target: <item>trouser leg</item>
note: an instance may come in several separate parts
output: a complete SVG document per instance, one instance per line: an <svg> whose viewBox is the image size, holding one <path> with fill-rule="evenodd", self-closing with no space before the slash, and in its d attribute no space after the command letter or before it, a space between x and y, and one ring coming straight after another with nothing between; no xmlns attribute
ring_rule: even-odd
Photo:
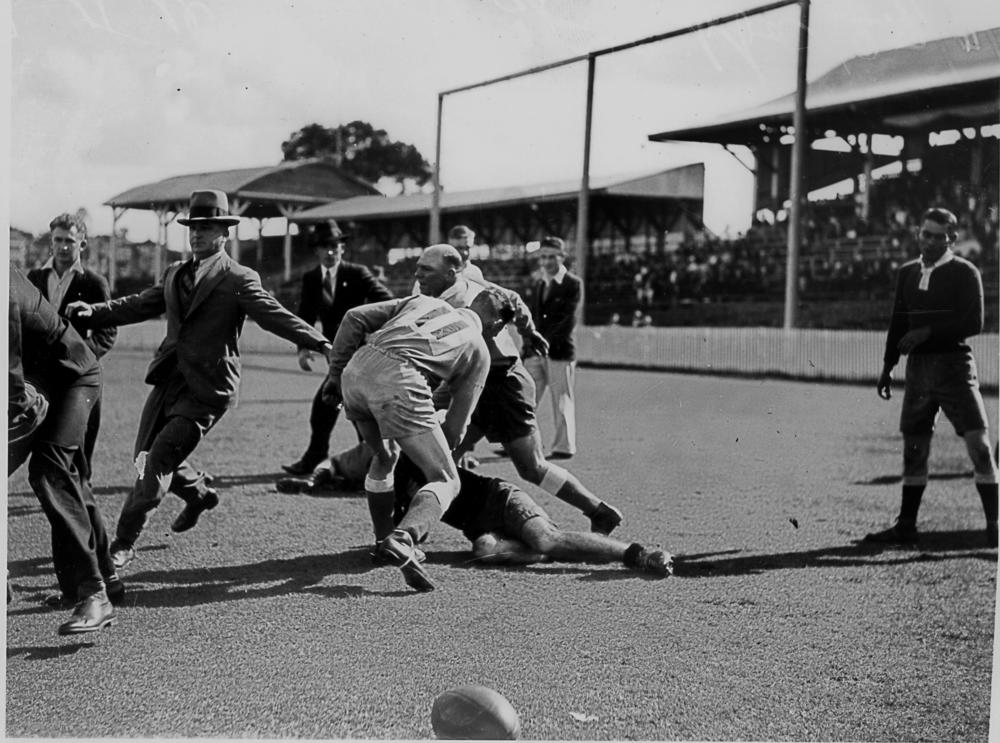
<svg viewBox="0 0 1000 743"><path fill-rule="evenodd" d="M341 410L341 404L331 405L322 399L322 387L317 392L313 400L310 415L310 438L307 450L304 456L317 461L324 459L328 456L330 438Z"/></svg>
<svg viewBox="0 0 1000 743"><path fill-rule="evenodd" d="M91 411L87 424L83 449L83 453L87 469L87 476L91 479L93 472L93 456L101 421L101 399L99 398L95 403Z"/></svg>
<svg viewBox="0 0 1000 743"><path fill-rule="evenodd" d="M119 541L132 545L136 542L151 514L159 504L170 487L176 470L181 467L203 437L205 430L194 421L181 415L168 418L154 437L148 451L137 456L136 466L140 473L131 492L127 497L120 513L116 533Z"/></svg>
<svg viewBox="0 0 1000 743"><path fill-rule="evenodd" d="M98 544L107 550L107 534L95 533L95 522L103 523L88 481L82 476L79 466L80 455L78 449L44 441L35 443L29 465L29 480L51 525L54 567L61 590L69 597L79 599L97 592L103 588L102 573L97 554Z"/></svg>
<svg viewBox="0 0 1000 743"><path fill-rule="evenodd" d="M552 450L572 454L576 454L576 431L574 391L575 385L575 361L553 361L549 360L549 380L555 425L555 434Z"/></svg>
<svg viewBox="0 0 1000 743"><path fill-rule="evenodd" d="M184 459L175 469L171 478L168 490L178 496L187 504L198 504L210 489L206 481L206 472L197 469Z"/></svg>

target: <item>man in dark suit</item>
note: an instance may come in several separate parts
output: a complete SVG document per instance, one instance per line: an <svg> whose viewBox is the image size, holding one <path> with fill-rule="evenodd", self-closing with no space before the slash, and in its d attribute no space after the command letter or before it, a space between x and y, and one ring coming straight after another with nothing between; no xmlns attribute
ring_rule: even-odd
<svg viewBox="0 0 1000 743"><path fill-rule="evenodd" d="M546 237L540 242L539 255L541 278L533 285L529 305L539 331L549 343L549 352L547 357L535 353L533 348L526 345L523 351L525 365L535 382L535 402L537 407L546 390L550 388L556 432L549 459L563 459L571 457L576 453L576 429L574 391L575 385L575 346L573 336L577 311L581 298L581 280L566 269L564 263L566 256L564 241L557 237Z"/></svg>
<svg viewBox="0 0 1000 743"><path fill-rule="evenodd" d="M187 503L170 528L177 533L193 528L202 512L218 505L218 496L186 459L227 410L237 404L241 368L238 339L248 315L262 328L307 349L326 353L332 345L317 331L281 306L261 285L258 273L233 261L224 251L229 230L239 219L229 215L228 198L222 191L205 190L192 193L188 218L177 220L188 227L193 258L167 267L160 284L133 295L99 304L72 303L67 310L87 318L88 325L96 328L136 323L165 313L168 330L148 370L146 381L153 386L141 416L134 453L139 476L121 511L111 552L116 567L122 568L135 557L134 546L152 512L170 490Z"/></svg>
<svg viewBox="0 0 1000 743"><path fill-rule="evenodd" d="M392 299L392 293L374 277L365 266L343 261L344 245L347 236L332 219L316 224L309 237L320 264L303 275L298 315L312 327L319 320L324 335L331 343L346 312L356 306ZM318 464L327 460L330 436L340 413L341 406L327 404L321 396L322 384L313 399L309 421L311 430L309 443L303 455L296 461L282 468L294 475L310 475ZM311 371L312 352L307 348L299 347L299 366L305 371Z"/></svg>
<svg viewBox="0 0 1000 743"><path fill-rule="evenodd" d="M84 222L76 216L65 213L54 218L49 225L52 256L41 268L30 270L28 278L61 315L66 316L66 305L75 301L94 303L108 301L111 297L107 281L100 275L81 263L81 251L86 245L86 227ZM71 323L97 358L101 358L110 351L117 337L117 328L106 328L90 331L80 321L71 319ZM85 459L92 475L93 454L101 421L101 403L99 397L92 409L91 416L88 422L84 448Z"/></svg>
<svg viewBox="0 0 1000 743"><path fill-rule="evenodd" d="M75 606L71 619L59 626L59 634L67 635L99 631L117 620L111 601L119 604L125 592L112 564L103 518L91 487L82 451L89 414L101 391L101 369L92 351L79 335L18 269L11 267L8 324L9 348L8 450L10 474L28 459L28 479L50 524L53 564L61 594L45 604Z"/></svg>

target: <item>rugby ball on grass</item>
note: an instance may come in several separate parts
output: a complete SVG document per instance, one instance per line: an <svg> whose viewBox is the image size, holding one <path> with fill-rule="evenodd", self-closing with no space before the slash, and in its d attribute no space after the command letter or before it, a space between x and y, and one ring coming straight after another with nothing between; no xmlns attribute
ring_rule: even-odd
<svg viewBox="0 0 1000 743"><path fill-rule="evenodd" d="M506 698L496 691L487 687L474 685L455 688L445 691L434 700L431 712L432 728L438 739L450 739L517 740L520 730L520 721L517 712Z"/></svg>

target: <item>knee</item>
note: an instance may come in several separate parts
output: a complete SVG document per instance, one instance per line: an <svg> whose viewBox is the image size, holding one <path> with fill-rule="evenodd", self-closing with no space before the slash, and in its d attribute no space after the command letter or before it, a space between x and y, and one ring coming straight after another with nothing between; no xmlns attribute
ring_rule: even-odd
<svg viewBox="0 0 1000 743"><path fill-rule="evenodd" d="M473 542L472 549L474 558L484 561L496 558L500 550L499 545L500 543L497 535L491 532L488 532L476 538Z"/></svg>
<svg viewBox="0 0 1000 743"><path fill-rule="evenodd" d="M929 456L930 448L930 442L929 438L921 438L907 439L904 442L903 455L904 465L909 468L922 466L926 465Z"/></svg>
<svg viewBox="0 0 1000 743"><path fill-rule="evenodd" d="M515 468L521 478L535 485L539 485L544 477L546 469L543 459L534 453L526 456L522 456L514 458L514 462Z"/></svg>
<svg viewBox="0 0 1000 743"><path fill-rule="evenodd" d="M533 518L522 531L522 539L532 550L544 554L550 554L559 545L561 534L555 526L543 518Z"/></svg>

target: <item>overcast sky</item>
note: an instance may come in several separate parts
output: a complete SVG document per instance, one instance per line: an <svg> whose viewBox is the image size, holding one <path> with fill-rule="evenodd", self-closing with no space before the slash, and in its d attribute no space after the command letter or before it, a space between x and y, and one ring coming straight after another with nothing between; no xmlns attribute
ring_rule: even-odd
<svg viewBox="0 0 1000 743"><path fill-rule="evenodd" d="M10 12L11 45L10 222L38 235L56 212L88 209L92 234L109 232L112 212L102 202L124 190L175 175L274 164L281 160L281 142L310 122L333 127L359 118L387 131L391 138L415 144L428 161L434 160L437 93L767 4L742 0L671 2L660 0L87 0L13 0ZM599 59L597 67L592 158L592 175L634 174L699 161L707 162L706 223L717 232L744 230L750 218L750 177L745 168L718 147L649 143L648 134L690 124L785 94L794 88L797 5L709 31ZM445 98L442 159L442 183L450 191L580 178L587 65L579 63L535 76ZM809 75L814 78L850 56L1000 26L1000 3L992 0L812 0ZM130 211L122 221L133 239L156 238L156 217L150 212ZM256 233L248 222L240 228L241 239ZM285 230L278 220L265 233Z"/></svg>

